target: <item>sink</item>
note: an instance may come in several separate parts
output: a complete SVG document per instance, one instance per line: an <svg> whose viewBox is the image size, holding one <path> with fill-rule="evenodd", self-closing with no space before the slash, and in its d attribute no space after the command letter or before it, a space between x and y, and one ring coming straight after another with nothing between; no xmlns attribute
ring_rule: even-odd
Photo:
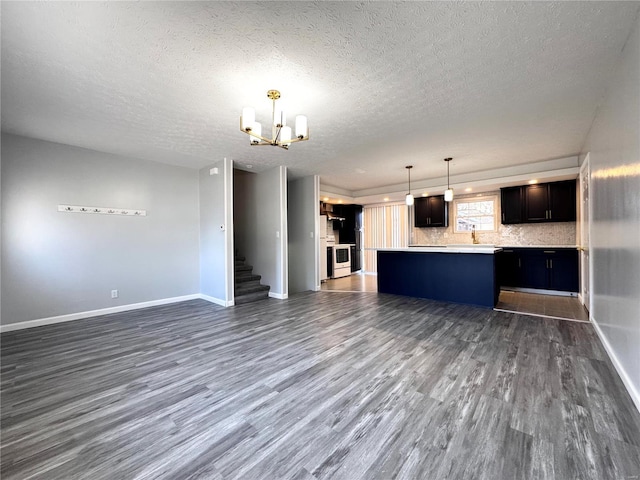
<svg viewBox="0 0 640 480"><path fill-rule="evenodd" d="M445 247L452 248L495 248L495 244L449 244Z"/></svg>

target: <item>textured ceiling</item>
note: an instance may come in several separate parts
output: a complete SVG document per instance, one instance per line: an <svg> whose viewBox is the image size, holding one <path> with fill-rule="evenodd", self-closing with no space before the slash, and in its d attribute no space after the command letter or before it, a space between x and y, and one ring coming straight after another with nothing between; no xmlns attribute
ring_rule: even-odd
<svg viewBox="0 0 640 480"><path fill-rule="evenodd" d="M2 131L124 155L198 168L227 157L256 171L286 164L293 176L320 174L322 183L353 191L404 182L407 164L413 164L412 180L440 177L445 173L444 157L452 156L451 173L466 173L578 154L639 9L639 2L423 2L227 2L80 2L2 2ZM293 145L289 151L268 147L249 147L248 137L238 130L242 106L255 106L257 119L266 124L272 111L265 90L279 88L291 119L299 112L308 115L311 141Z"/></svg>

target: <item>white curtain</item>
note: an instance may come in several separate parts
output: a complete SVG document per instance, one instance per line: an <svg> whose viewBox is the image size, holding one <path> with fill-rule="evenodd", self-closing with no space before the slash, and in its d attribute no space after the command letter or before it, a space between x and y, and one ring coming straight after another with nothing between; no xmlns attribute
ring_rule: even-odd
<svg viewBox="0 0 640 480"><path fill-rule="evenodd" d="M364 261L363 270L368 273L377 273L377 257L376 250L379 248L403 248L408 246L408 232L409 234L408 213L409 207L402 203L373 206L365 206L363 211Z"/></svg>

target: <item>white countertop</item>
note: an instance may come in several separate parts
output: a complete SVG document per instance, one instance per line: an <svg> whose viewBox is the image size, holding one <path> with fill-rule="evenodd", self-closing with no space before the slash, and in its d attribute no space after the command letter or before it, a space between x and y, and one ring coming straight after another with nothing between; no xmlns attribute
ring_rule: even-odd
<svg viewBox="0 0 640 480"><path fill-rule="evenodd" d="M564 248L571 249L575 249L579 247L575 245L484 245L482 244L478 245L468 244L468 249L469 248L479 248L492 247L504 249L505 248L533 248L556 249ZM451 247L459 248L463 246L463 244L449 245L429 245L417 244L408 246L412 249L421 248L453 248ZM466 249L467 245L464 245Z"/></svg>
<svg viewBox="0 0 640 480"><path fill-rule="evenodd" d="M556 249L565 248L570 249L575 249L579 247L575 245L501 245L502 248L533 248Z"/></svg>
<svg viewBox="0 0 640 480"><path fill-rule="evenodd" d="M454 246L456 247L448 246L413 246L405 248L379 248L378 251L401 252L413 252L436 253L465 253L488 254L493 254L502 250L502 247L488 246L478 246L471 245L467 246Z"/></svg>

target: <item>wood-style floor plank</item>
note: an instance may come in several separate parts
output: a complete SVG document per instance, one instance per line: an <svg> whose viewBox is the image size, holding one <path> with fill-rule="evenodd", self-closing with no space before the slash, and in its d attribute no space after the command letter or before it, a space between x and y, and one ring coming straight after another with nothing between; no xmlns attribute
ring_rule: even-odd
<svg viewBox="0 0 640 480"><path fill-rule="evenodd" d="M640 477L640 417L590 325L369 292L306 292L283 301L271 299L226 309L198 300L1 334L1 474L3 479L276 479L299 480L342 479L619 479Z"/></svg>

